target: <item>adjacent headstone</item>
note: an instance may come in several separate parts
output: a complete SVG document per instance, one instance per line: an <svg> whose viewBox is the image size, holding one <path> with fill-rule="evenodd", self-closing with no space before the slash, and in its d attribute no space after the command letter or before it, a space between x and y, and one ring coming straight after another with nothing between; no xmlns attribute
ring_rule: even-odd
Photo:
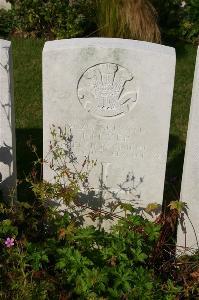
<svg viewBox="0 0 199 300"><path fill-rule="evenodd" d="M43 118L44 140L44 158L49 151L49 145L52 138L50 132L52 124L70 129L72 137L71 147L78 159L80 169L86 155L97 161L97 166L93 168L90 174L90 184L96 192L103 188L107 194L105 198L121 199L126 201L136 201L140 209L150 203L156 202L161 205L162 203L169 132L175 69L175 52L173 48L150 43L130 40L97 38L75 39L46 42L43 53ZM44 164L44 180L53 181L53 174L48 166Z"/></svg>
<svg viewBox="0 0 199 300"><path fill-rule="evenodd" d="M188 217L184 215L185 220L184 220L183 224L179 224L178 231L178 238L177 245L182 247L186 247L185 251L199 248L199 48L198 50L193 89L190 112L185 155L183 172L181 188L181 201L186 202L188 207ZM179 248L179 250L183 250L183 248Z"/></svg>
<svg viewBox="0 0 199 300"><path fill-rule="evenodd" d="M16 188L16 170L15 147L15 136L14 113L13 93L12 70L11 44L9 41L8 41L0 40L0 189L3 193L6 198L11 191Z"/></svg>

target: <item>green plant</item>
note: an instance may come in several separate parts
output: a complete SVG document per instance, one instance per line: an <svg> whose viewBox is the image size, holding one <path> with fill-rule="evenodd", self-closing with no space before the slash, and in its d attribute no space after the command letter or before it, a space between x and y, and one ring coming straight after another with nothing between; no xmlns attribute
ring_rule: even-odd
<svg viewBox="0 0 199 300"><path fill-rule="evenodd" d="M181 0L170 0L164 1L166 0L151 0L152 5L153 4L157 11L158 15L158 24L159 24L162 36L162 39L170 42L174 39L180 39L180 34L179 30L180 26L181 14L182 9L181 8Z"/></svg>
<svg viewBox="0 0 199 300"><path fill-rule="evenodd" d="M117 216L114 212L110 212L115 224L106 232L102 227L82 226L76 210L81 214L81 203L77 202L79 189L82 185L87 189L87 179L89 175L90 164L95 167L87 158L80 170L67 167L67 161L75 162L76 158L70 147L71 135L59 128L52 126L52 141L50 147L50 163L52 170L56 170L55 183L50 183L43 181L38 177L37 166L42 166L46 161L42 161L37 155L35 146L30 144L32 152L36 154L36 158L31 175L25 178L34 193L31 199L25 202L1 203L0 208L0 299L56 299L166 299L177 299L178 295L185 295L194 296L198 289L198 284L191 282L193 289L183 288L180 272L176 261L164 261L159 265L156 260L161 256L156 250L162 251L163 245L167 246L167 239L161 240L168 228L175 219L183 205L176 202L171 203L172 214L167 218L162 218L163 222L151 222L136 214L133 205L118 203L125 212L125 217ZM61 199L66 205L62 214L56 206L49 205L49 200ZM90 219L107 218L103 211L93 211L93 215L87 214ZM151 211L157 207L153 202L147 209Z"/></svg>
<svg viewBox="0 0 199 300"><path fill-rule="evenodd" d="M194 42L199 43L199 4L198 0L190 0L186 1L184 6L182 10L182 19L180 25L180 31L183 39Z"/></svg>
<svg viewBox="0 0 199 300"><path fill-rule="evenodd" d="M165 40L169 42L173 40L185 40L189 42L198 43L199 39L199 26L198 22L199 14L199 4L198 0L189 0L185 1L177 0L170 0L166 1L162 0L151 0L158 13L159 19L159 23L161 30L162 35Z"/></svg>
<svg viewBox="0 0 199 300"><path fill-rule="evenodd" d="M53 39L60 38L68 38L80 36L84 35L88 31L90 27L92 22L91 18L92 12L91 0L80 0L74 1L66 0L68 1L58 0L54 1L50 0L45 1L33 0L35 1L25 0L11 0L12 8L14 33L17 35L37 37L44 37Z"/></svg>
<svg viewBox="0 0 199 300"><path fill-rule="evenodd" d="M70 299L124 299L173 299L180 290L176 287L171 290L169 281L164 283L158 278L150 264L150 254L157 240L160 226L149 222L138 216L130 216L122 220L108 232L91 227L80 227L70 216L67 211L62 215L58 214L52 207L46 207L40 200L36 200L32 205L25 203L16 203L15 206L1 207L2 219L0 223L1 253L0 259L1 273L0 283L2 299L54 299L58 299L66 297ZM13 237L14 245L6 247L5 242L8 236Z"/></svg>
<svg viewBox="0 0 199 300"><path fill-rule="evenodd" d="M13 26L12 14L10 10L0 9L0 37L6 38L4 37L6 37L12 32Z"/></svg>

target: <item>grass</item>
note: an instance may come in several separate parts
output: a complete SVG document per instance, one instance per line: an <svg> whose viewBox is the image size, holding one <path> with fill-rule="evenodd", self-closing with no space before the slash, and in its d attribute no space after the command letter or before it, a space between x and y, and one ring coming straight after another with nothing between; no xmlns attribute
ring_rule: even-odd
<svg viewBox="0 0 199 300"><path fill-rule="evenodd" d="M30 169L33 158L27 146L27 140L31 138L38 148L39 155L42 155L42 97L41 62L42 50L44 42L41 40L27 40L14 38L12 41L13 49L14 72L15 94L16 124L18 178L24 178L24 176ZM165 198L171 198L176 197L179 192L186 138L188 120L193 78L196 53L196 47L190 44L185 44L181 43L176 46L177 56L177 60L176 77L173 104L171 124L169 144L169 149L167 166ZM171 182L175 183L176 194L170 192Z"/></svg>
<svg viewBox="0 0 199 300"><path fill-rule="evenodd" d="M27 145L27 141L30 140L36 145L40 156L42 155L42 50L44 43L42 40L20 39L12 39L14 75L14 91L15 103L16 125L16 135L17 157L17 170L19 179L24 179L32 167L32 162L35 158Z"/></svg>
<svg viewBox="0 0 199 300"><path fill-rule="evenodd" d="M174 93L171 121L168 157L167 164L166 181L167 185L166 186L165 197L169 199L175 197L175 199L179 198L181 178L183 168L184 154L186 139L190 105L192 90L193 79L195 66L196 55L197 47L190 44L179 43L176 46L177 59L176 72Z"/></svg>
<svg viewBox="0 0 199 300"><path fill-rule="evenodd" d="M14 71L15 98L16 122L16 128L42 128L42 111L41 107L42 99L42 57L42 50L44 42L40 40L25 39L13 39L12 42L13 51Z"/></svg>

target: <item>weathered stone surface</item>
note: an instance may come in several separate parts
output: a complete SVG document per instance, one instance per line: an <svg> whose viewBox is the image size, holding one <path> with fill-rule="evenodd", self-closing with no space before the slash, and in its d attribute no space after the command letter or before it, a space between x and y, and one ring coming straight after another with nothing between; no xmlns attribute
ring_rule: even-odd
<svg viewBox="0 0 199 300"><path fill-rule="evenodd" d="M15 136L14 113L13 93L12 70L11 44L9 41L8 41L0 40L0 189L4 194L7 197L10 192L10 190L16 187L16 170L15 147Z"/></svg>
<svg viewBox="0 0 199 300"><path fill-rule="evenodd" d="M117 39L90 38L92 39L76 39L46 42L43 53L43 95L44 157L48 154L51 137L49 128L53 125L70 128L72 136L72 148L78 159L80 169L85 156L89 155L90 159L97 159L97 166L90 172L90 184L97 191L105 184L107 189L105 198L119 198L125 200L137 202L140 208L152 202L162 203L170 120L175 68L175 52L173 48L145 42ZM53 174L48 167L44 165L44 179L53 181Z"/></svg>
<svg viewBox="0 0 199 300"><path fill-rule="evenodd" d="M198 50L194 80L193 89L190 112L185 155L181 188L181 201L186 202L188 207L188 218L185 213L185 218L183 227L179 226L178 235L178 240L177 242L178 246L181 246L195 249L199 247L198 241L199 239L199 48Z"/></svg>

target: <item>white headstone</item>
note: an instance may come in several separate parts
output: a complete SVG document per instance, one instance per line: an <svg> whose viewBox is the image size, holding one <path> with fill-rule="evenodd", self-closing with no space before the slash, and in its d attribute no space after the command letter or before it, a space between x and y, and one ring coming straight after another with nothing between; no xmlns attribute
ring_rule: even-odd
<svg viewBox="0 0 199 300"><path fill-rule="evenodd" d="M90 174L90 184L97 192L104 184L108 190L105 199L115 198L129 201L133 199L139 202L138 206L143 207L152 202L162 203L169 132L175 68L175 52L173 48L150 43L130 40L97 38L90 38L86 39L74 39L46 42L43 53L43 102L44 158L49 150L49 144L51 139L50 128L53 125L70 128L72 136L72 149L79 160L79 169L86 156L97 161L97 166L93 168ZM44 179L53 181L53 174L49 168L44 165Z"/></svg>
<svg viewBox="0 0 199 300"><path fill-rule="evenodd" d="M11 7L11 5L8 1L4 0L0 0L0 9L10 9Z"/></svg>
<svg viewBox="0 0 199 300"><path fill-rule="evenodd" d="M186 202L188 207L188 218L185 213L185 218L183 227L178 226L178 239L177 244L178 246L187 247L186 252L190 247L194 249L199 248L199 184L199 48L197 57L192 96L190 112L185 155L181 188L181 201Z"/></svg>
<svg viewBox="0 0 199 300"><path fill-rule="evenodd" d="M16 169L15 146L15 136L14 113L13 93L12 70L11 44L10 41L0 40L0 189L4 194L7 197L11 191L16 187Z"/></svg>

